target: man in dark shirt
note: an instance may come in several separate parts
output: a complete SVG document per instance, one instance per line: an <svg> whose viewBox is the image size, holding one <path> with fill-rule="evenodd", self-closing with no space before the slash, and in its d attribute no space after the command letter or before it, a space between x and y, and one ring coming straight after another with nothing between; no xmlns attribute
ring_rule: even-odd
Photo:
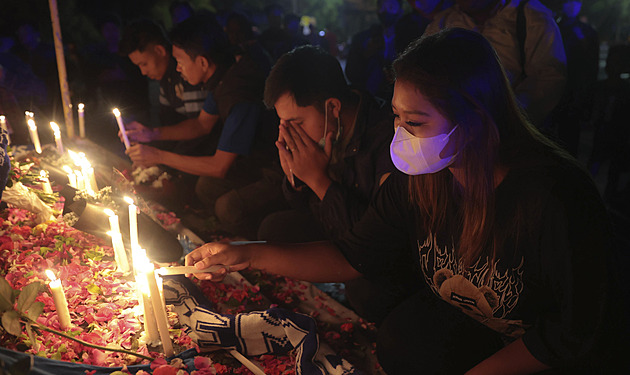
<svg viewBox="0 0 630 375"><path fill-rule="evenodd" d="M172 55L172 48L171 44L162 28L156 23L150 20L139 20L126 27L123 33L120 43L120 52L128 57L140 70L142 74L148 78L159 82L159 123L145 124L151 128L173 125L185 120L197 117L209 92L200 85L192 85L185 81L176 69L177 64ZM166 142L155 142L153 145L161 149L168 150L178 153L192 155L206 155L214 151L208 144L207 139L200 138L192 141Z"/></svg>
<svg viewBox="0 0 630 375"><path fill-rule="evenodd" d="M271 165L273 160L266 151L273 148L273 124L264 121L262 94L264 82L264 73L249 55L243 54L235 61L226 35L213 17L195 16L177 25L170 34L173 44L173 56L177 62L177 69L190 85L202 84L209 93L198 116L173 125L152 129L137 124L130 124L129 137L134 142L148 142L158 140L187 140L209 135L217 137L216 151L210 156L188 156L162 150L140 143L131 146L126 152L135 164L146 166L161 164L189 174L200 176L195 188L196 196L207 209L209 214L215 214L215 204L218 198L233 190L237 190L260 179L263 175L263 169ZM238 195L244 200L265 200L260 196ZM244 208L250 207L249 203L242 203Z"/></svg>
<svg viewBox="0 0 630 375"><path fill-rule="evenodd" d="M393 168L388 149L393 134L391 114L368 93L352 90L345 81L341 67L336 59L316 46L302 46L282 56L275 65L266 81L264 99L267 107L274 107L280 120L279 138L276 144L284 173L283 190L286 199L295 208L270 214L262 223L259 230L259 239L280 242L303 242L338 238L361 218L376 190ZM372 321L372 316L366 307L374 307L376 299L385 307L389 302L390 290L382 285L374 285L361 278L346 284L346 295L357 312ZM387 296L387 302L380 298Z"/></svg>

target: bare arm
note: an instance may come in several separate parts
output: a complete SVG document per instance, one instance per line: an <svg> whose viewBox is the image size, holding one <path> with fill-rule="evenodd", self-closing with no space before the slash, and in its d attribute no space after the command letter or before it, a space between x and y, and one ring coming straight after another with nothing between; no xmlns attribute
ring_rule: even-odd
<svg viewBox="0 0 630 375"><path fill-rule="evenodd" d="M188 156L161 150L159 150L159 164L166 165L187 173L200 176L208 176L224 178L232 164L238 155L234 153L217 150L213 156Z"/></svg>
<svg viewBox="0 0 630 375"><path fill-rule="evenodd" d="M196 249L186 256L186 265L193 265L201 269L218 264L230 266L230 269L236 271L250 267L268 272L311 282L343 282L359 277L360 273L353 268L341 253L330 241L317 242L298 244L259 244L233 245L221 243L208 243ZM223 275L195 274L199 278L216 280Z"/></svg>
<svg viewBox="0 0 630 375"><path fill-rule="evenodd" d="M550 368L536 359L529 351L521 339L518 339L486 359L467 372L466 375L471 375L482 374L487 375L498 374L507 375L530 374L539 372Z"/></svg>
<svg viewBox="0 0 630 375"><path fill-rule="evenodd" d="M155 129L157 133L155 140L185 140L194 139L210 133L218 121L220 116L210 114L202 110L197 118L185 120L175 125L163 127Z"/></svg>

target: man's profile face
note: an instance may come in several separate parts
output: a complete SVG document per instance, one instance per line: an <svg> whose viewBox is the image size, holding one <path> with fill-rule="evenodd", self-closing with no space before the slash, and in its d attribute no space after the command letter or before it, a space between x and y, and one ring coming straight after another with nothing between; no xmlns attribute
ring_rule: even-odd
<svg viewBox="0 0 630 375"><path fill-rule="evenodd" d="M169 61L169 57L163 46L154 45L148 47L143 51L136 50L129 54L128 56L131 61L140 68L142 74L150 79L161 80L167 69Z"/></svg>
<svg viewBox="0 0 630 375"><path fill-rule="evenodd" d="M207 75L204 71L204 67L202 61L203 57L199 56L195 57L194 59L182 49L176 46L173 46L173 56L177 62L177 70L188 83L192 85L196 85L205 82L208 78L204 77Z"/></svg>

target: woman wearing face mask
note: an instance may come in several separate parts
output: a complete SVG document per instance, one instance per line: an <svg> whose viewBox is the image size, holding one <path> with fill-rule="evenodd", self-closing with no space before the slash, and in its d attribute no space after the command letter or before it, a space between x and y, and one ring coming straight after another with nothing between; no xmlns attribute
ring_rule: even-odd
<svg viewBox="0 0 630 375"><path fill-rule="evenodd" d="M201 268L214 264L227 264L234 270L251 267L310 281L345 281L361 275L376 281L392 279L407 261L417 266L417 293L393 309L378 330L377 355L388 375L413 373L526 374L556 368L575 373L601 368L602 341L610 342L607 328L617 317L608 310L609 272L606 262L609 256L609 224L597 191L589 177L572 158L538 133L524 118L491 44L477 33L454 28L422 39L411 45L394 63L396 82L392 103L395 133L390 149L393 162L400 171L389 176L361 221L339 241L286 246L267 244L239 246L207 243L187 256L186 263ZM225 273L199 275L206 279L220 280Z"/></svg>

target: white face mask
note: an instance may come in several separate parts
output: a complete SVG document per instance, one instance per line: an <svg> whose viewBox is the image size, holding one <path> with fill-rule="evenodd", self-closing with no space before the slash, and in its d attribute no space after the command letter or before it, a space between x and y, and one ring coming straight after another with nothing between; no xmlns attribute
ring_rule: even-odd
<svg viewBox="0 0 630 375"><path fill-rule="evenodd" d="M319 146L323 149L325 147L327 130L327 122L328 124L327 118L328 120L327 113L327 105L325 102L325 126L323 136L318 142ZM334 139L333 144L337 142L339 140L341 133L340 117L337 117L338 127L338 129L335 140Z"/></svg>
<svg viewBox="0 0 630 375"><path fill-rule="evenodd" d="M441 134L437 136L425 138L420 138L413 135L402 126L398 126L396 130L390 146L390 154L393 162L397 169L406 174L411 175L434 173L444 169L452 163L456 155L455 154L445 159L440 158L440 154L448 142L450 136L457 127L456 125L448 134Z"/></svg>

